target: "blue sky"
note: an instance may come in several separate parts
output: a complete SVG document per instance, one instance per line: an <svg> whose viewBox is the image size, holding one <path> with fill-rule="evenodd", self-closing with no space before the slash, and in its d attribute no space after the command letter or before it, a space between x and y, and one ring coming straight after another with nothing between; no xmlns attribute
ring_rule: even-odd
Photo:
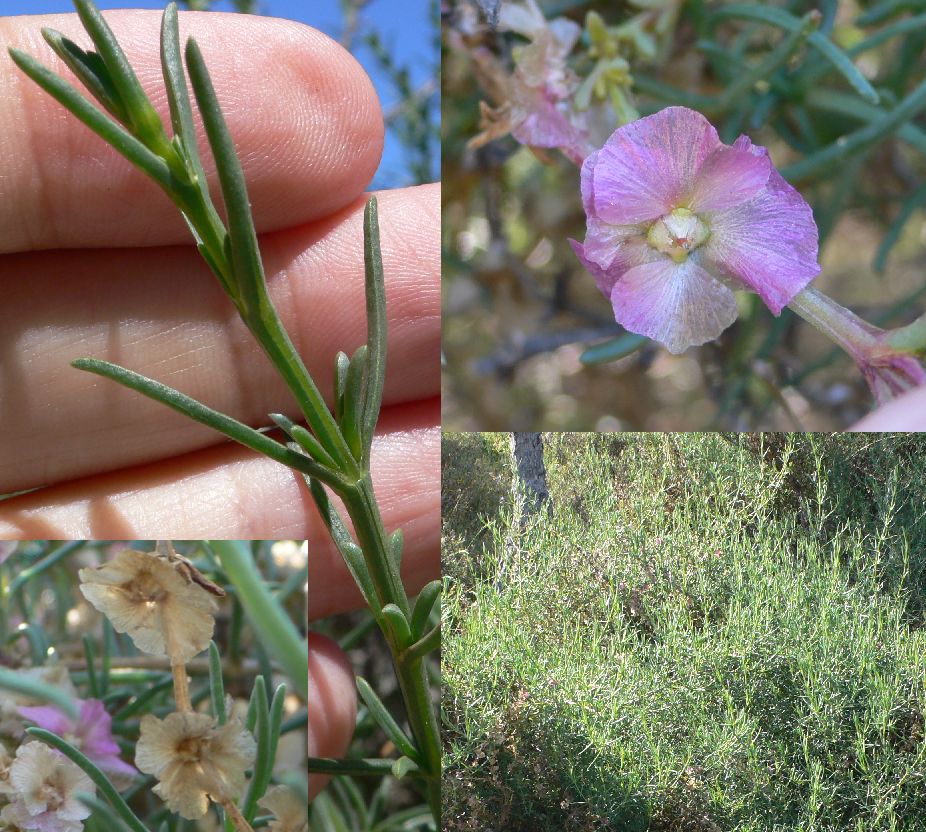
<svg viewBox="0 0 926 832"><path fill-rule="evenodd" d="M428 81L438 63L437 56L431 54L433 38L428 15L429 0L371 0L362 13L364 24L361 34L371 28L377 31L398 65L409 67L414 89ZM343 21L338 0L258 0L260 13L301 21L313 26L336 38L340 35ZM402 149L395 137L387 134L384 156L373 185L380 187L389 187L408 183ZM5 14L41 14L74 11L70 0L4 0L2 7ZM355 52L356 57L371 75L386 112L396 103L396 96L367 49L361 45ZM102 10L125 7L161 9L166 5L167 0L96 0ZM217 10L233 10L232 3L223 0L212 7Z"/></svg>

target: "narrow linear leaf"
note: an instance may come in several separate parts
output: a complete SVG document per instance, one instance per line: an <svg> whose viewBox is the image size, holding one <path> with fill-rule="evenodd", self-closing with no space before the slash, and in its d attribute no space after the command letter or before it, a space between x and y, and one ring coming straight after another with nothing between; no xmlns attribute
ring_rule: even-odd
<svg viewBox="0 0 926 832"><path fill-rule="evenodd" d="M364 388L365 378L367 374L367 359L368 351L367 346L363 345L356 350L351 358L347 373L345 385L343 410L340 426L345 439L354 457L359 463L362 459L361 412L362 403L365 393Z"/></svg>
<svg viewBox="0 0 926 832"><path fill-rule="evenodd" d="M93 812L105 819L107 832L126 832L129 828L109 804L92 794L77 791L75 795L79 800Z"/></svg>
<svg viewBox="0 0 926 832"><path fill-rule="evenodd" d="M926 13L902 19L880 29L846 50L846 54L852 59L879 46L895 37L913 32L926 26ZM813 93L813 83L832 69L832 65L823 59L805 69L801 75L801 84L808 92Z"/></svg>
<svg viewBox="0 0 926 832"><path fill-rule="evenodd" d="M336 759L328 758L311 758L307 758L308 772L313 773L336 775L371 776L381 777L391 773L393 760L378 758L359 759L355 758Z"/></svg>
<svg viewBox="0 0 926 832"><path fill-rule="evenodd" d="M265 280L244 174L217 98L213 84L196 41L191 37L187 42L186 58L191 82L215 162L228 219L230 254L242 293L252 313L259 314L263 299L257 283ZM251 280L242 280L242 276L249 276Z"/></svg>
<svg viewBox="0 0 926 832"><path fill-rule="evenodd" d="M161 37L161 57L162 71L166 89L174 134L182 143L185 156L204 195L209 199L208 186L198 151L191 104L186 84L181 58L178 15L176 3L171 1L166 7L162 18Z"/></svg>
<svg viewBox="0 0 926 832"><path fill-rule="evenodd" d="M233 283L233 277L229 272L225 261L215 257L209 246L199 239L199 232L185 215L184 217L196 239L197 249L212 273L217 277L227 294L233 299L238 295ZM227 235L223 238L223 248Z"/></svg>
<svg viewBox="0 0 926 832"><path fill-rule="evenodd" d="M37 84L98 135L165 189L169 188L170 174L167 164L124 128L113 120L83 96L70 84L43 66L28 54L10 48L9 54L18 67Z"/></svg>
<svg viewBox="0 0 926 832"><path fill-rule="evenodd" d="M11 635L7 639L6 643L9 644L19 637L25 638L29 644L33 665L37 667L44 665L48 655L49 644L43 630L31 623L21 623Z"/></svg>
<svg viewBox="0 0 926 832"><path fill-rule="evenodd" d="M339 351L335 358L334 380L335 388L335 417L338 424L342 424L344 408L344 400L347 381L347 375L350 364L350 358L345 352Z"/></svg>
<svg viewBox="0 0 926 832"><path fill-rule="evenodd" d="M402 557L404 545L404 535L401 529L397 529L389 536L389 544L390 554L395 564L397 571L401 566Z"/></svg>
<svg viewBox="0 0 926 832"><path fill-rule="evenodd" d="M257 745L257 752L252 776L242 808L242 813L251 824L257 808L257 800L262 797L272 773L273 760L271 754L270 720L266 686L263 676L258 676L253 689L249 707L248 718L249 727L253 732Z"/></svg>
<svg viewBox="0 0 926 832"><path fill-rule="evenodd" d="M244 320L260 342L296 399L304 416L325 449L344 466L350 463L350 452L342 435L315 383L281 323L268 293L243 171L237 155L201 52L195 40L191 37L187 42L186 57L190 80L216 165L223 199L228 217L228 255L238 290L236 302Z"/></svg>
<svg viewBox="0 0 926 832"><path fill-rule="evenodd" d="M422 589L415 603L411 623L411 629L414 638L420 639L423 634L433 608L440 596L442 587L442 581L438 579L431 582Z"/></svg>
<svg viewBox="0 0 926 832"><path fill-rule="evenodd" d="M150 146L161 146L166 139L160 117L145 93L133 69L110 28L95 5L91 0L74 0L74 5L84 27L94 44L102 60L127 112L129 125L137 136Z"/></svg>
<svg viewBox="0 0 926 832"><path fill-rule="evenodd" d="M873 267L876 272L883 272L889 253L897 242L907 222L920 207L926 204L926 183L917 188L911 196L907 198L882 240L874 259Z"/></svg>
<svg viewBox="0 0 926 832"><path fill-rule="evenodd" d="M838 140L824 149L783 169L782 175L791 181L803 180L827 170L835 163L860 150L873 144L894 131L902 124L926 107L926 79L895 107L881 118Z"/></svg>
<svg viewBox="0 0 926 832"><path fill-rule="evenodd" d="M844 115L859 121L867 123L878 121L890 112L881 107L868 104L849 94L824 88L810 91L805 100L807 105L816 110ZM896 131L896 136L926 156L926 132L914 124L908 122L900 125Z"/></svg>
<svg viewBox="0 0 926 832"><path fill-rule="evenodd" d="M628 333L586 349L580 356L581 363L588 366L618 360L634 353L647 343L649 340L646 336Z"/></svg>
<svg viewBox="0 0 926 832"><path fill-rule="evenodd" d="M368 469L372 441L382 402L387 354L387 332L385 286L380 240L377 201L375 197L371 197L366 204L364 211L364 250L368 355L360 422L362 441L362 466Z"/></svg>
<svg viewBox="0 0 926 832"><path fill-rule="evenodd" d="M382 615L389 623L395 636L400 649L407 647L412 641L411 631L409 622L405 615L397 605L391 603L385 605L382 609Z"/></svg>
<svg viewBox="0 0 926 832"><path fill-rule="evenodd" d="M111 672L112 655L115 648L115 632L110 621L104 617L103 622L103 637L102 641L103 647L101 658L100 677L100 687L101 693L104 698L109 694L109 687Z"/></svg>
<svg viewBox="0 0 926 832"><path fill-rule="evenodd" d="M123 122L127 120L128 115L125 107L103 61L97 53L85 51L75 43L56 30L46 27L41 30L43 37L49 45L78 78L99 103L118 120Z"/></svg>
<svg viewBox="0 0 926 832"><path fill-rule="evenodd" d="M790 60L793 55L800 49L811 34L820 26L821 14L815 10L808 13L801 18L801 26L783 36L780 43L761 60L734 79L727 87L721 96L720 103L722 109L728 110L745 95L751 93L759 81L767 80Z"/></svg>
<svg viewBox="0 0 926 832"><path fill-rule="evenodd" d="M76 720L80 717L75 701L61 688L45 684L39 681L0 667L0 688L22 694L40 701L52 703Z"/></svg>
<svg viewBox="0 0 926 832"><path fill-rule="evenodd" d="M87 671L87 679L92 699L101 699L101 691L96 670L96 659L95 650L91 636L88 634L84 634L83 641Z"/></svg>
<svg viewBox="0 0 926 832"><path fill-rule="evenodd" d="M335 778L331 785L332 791L336 796L340 805L350 812L351 818L350 830L364 830L364 832L387 832L391 824L387 822L386 829L375 830L370 821L371 813L367 803L367 799L355 781L349 777ZM398 827L393 832L399 832Z"/></svg>
<svg viewBox="0 0 926 832"><path fill-rule="evenodd" d="M84 545L84 541L70 541L60 546L39 561L28 567L19 571L9 585L8 596L13 597L17 595L27 583L55 566Z"/></svg>
<svg viewBox="0 0 926 832"><path fill-rule="evenodd" d="M359 694L375 720L401 753L411 758L420 765L420 755L411 740L403 731L366 680L358 676L356 682Z"/></svg>
<svg viewBox="0 0 926 832"><path fill-rule="evenodd" d="M813 32L808 38L808 43L830 62L833 66L864 99L872 103L877 103L879 99L878 93L853 64L851 58L824 35L819 32ZM734 4L718 8L712 15L712 19L733 18L755 20L771 24L792 32L796 31L803 25L800 19L777 7L762 5Z"/></svg>
<svg viewBox="0 0 926 832"><path fill-rule="evenodd" d="M401 779L411 773L419 770L418 765L410 757L402 756L393 763L392 771L393 776L397 779Z"/></svg>
<svg viewBox="0 0 926 832"><path fill-rule="evenodd" d="M412 662L422 658L440 646L440 623L438 622L430 631L406 650L400 658L404 661Z"/></svg>
<svg viewBox="0 0 926 832"><path fill-rule="evenodd" d="M336 468L336 463L319 442L314 435L302 426L295 423L283 414L269 414L271 419L285 432L311 457L320 464L332 468Z"/></svg>
<svg viewBox="0 0 926 832"><path fill-rule="evenodd" d="M306 641L285 611L276 600L257 569L250 548L244 541L224 540L211 540L208 544L218 556L223 569L234 588L236 597L244 608L250 625L261 643L280 665L293 683L295 689L304 699L308 700L308 647Z"/></svg>
<svg viewBox="0 0 926 832"><path fill-rule="evenodd" d="M113 380L220 432L243 445L289 467L335 486L344 484L340 477L301 454L297 453L258 431L187 396L172 388L127 369L101 360L85 358L73 361L72 366Z"/></svg>
<svg viewBox="0 0 926 832"><path fill-rule="evenodd" d="M131 700L121 709L114 715L124 722L130 717L136 714L145 712L153 701L161 694L172 690L173 686L173 678L169 675L162 680L154 683L147 689L136 698Z"/></svg>
<svg viewBox="0 0 926 832"><path fill-rule="evenodd" d="M378 610L380 606L374 583L370 575L361 549L352 539L336 508L321 483L311 477L308 482L313 499L326 526L351 575L361 592L368 607L372 610Z"/></svg>
<svg viewBox="0 0 926 832"><path fill-rule="evenodd" d="M209 664L210 698L213 713L219 725L226 725L227 717L221 655L214 641L210 641L209 650Z"/></svg>
<svg viewBox="0 0 926 832"><path fill-rule="evenodd" d="M856 26L868 26L878 24L903 11L911 10L922 8L922 0L885 0L868 9L856 18Z"/></svg>
<svg viewBox="0 0 926 832"><path fill-rule="evenodd" d="M275 691L270 703L270 756L271 764L267 773L267 779L260 797L262 797L268 786L273 772L273 766L276 760L279 741L282 731L285 702L288 688L285 683L279 685Z"/></svg>
<svg viewBox="0 0 926 832"><path fill-rule="evenodd" d="M27 733L55 748L66 756L86 773L101 792L119 816L133 832L148 832L145 826L135 815L102 771L80 751L68 742L51 732L40 728L26 728Z"/></svg>

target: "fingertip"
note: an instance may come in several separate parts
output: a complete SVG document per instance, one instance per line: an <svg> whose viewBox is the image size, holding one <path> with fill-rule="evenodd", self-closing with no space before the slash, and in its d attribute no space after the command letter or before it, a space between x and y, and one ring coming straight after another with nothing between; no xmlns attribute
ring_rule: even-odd
<svg viewBox="0 0 926 832"><path fill-rule="evenodd" d="M320 634L310 633L308 639L309 660L308 741L308 756L313 757L344 757L349 747L355 727L357 710L357 697L353 671L347 657L334 641ZM313 799L330 778L326 776L309 774L309 801Z"/></svg>

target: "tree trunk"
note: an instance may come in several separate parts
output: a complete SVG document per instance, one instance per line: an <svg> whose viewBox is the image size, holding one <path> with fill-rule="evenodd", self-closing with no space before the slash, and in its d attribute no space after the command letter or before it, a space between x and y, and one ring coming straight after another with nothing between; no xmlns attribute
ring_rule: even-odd
<svg viewBox="0 0 926 832"><path fill-rule="evenodd" d="M515 505L518 515L519 527L523 529L527 519L543 508L549 499L543 455L543 441L540 433L522 432L512 432L511 443L514 466L514 472L512 486Z"/></svg>
<svg viewBox="0 0 926 832"><path fill-rule="evenodd" d="M513 514L506 544L505 557L497 575L496 586L501 588L511 572L516 571L520 561L520 549L518 541L530 518L548 507L549 499L543 453L543 441L540 432L512 432L511 437L512 459L512 492Z"/></svg>

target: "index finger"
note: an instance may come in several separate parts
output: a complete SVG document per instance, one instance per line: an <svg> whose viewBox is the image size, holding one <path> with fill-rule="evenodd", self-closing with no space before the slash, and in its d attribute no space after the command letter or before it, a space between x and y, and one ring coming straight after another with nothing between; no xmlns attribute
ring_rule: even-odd
<svg viewBox="0 0 926 832"><path fill-rule="evenodd" d="M350 203L369 184L380 157L383 138L382 112L368 76L348 52L321 32L293 21L237 14L183 12L180 16L181 44L192 34L199 43L244 169L258 231L291 227L329 214ZM45 248L157 245L189 241L189 232L171 202L155 185L13 65L5 48L14 47L32 55L80 89L80 84L41 38L41 27L53 27L84 47L90 42L75 14L0 18L0 101L6 109L0 121L0 253ZM160 13L140 10L107 11L104 15L166 126L170 124L159 56ZM217 195L214 166L197 119L199 142L212 193Z"/></svg>

